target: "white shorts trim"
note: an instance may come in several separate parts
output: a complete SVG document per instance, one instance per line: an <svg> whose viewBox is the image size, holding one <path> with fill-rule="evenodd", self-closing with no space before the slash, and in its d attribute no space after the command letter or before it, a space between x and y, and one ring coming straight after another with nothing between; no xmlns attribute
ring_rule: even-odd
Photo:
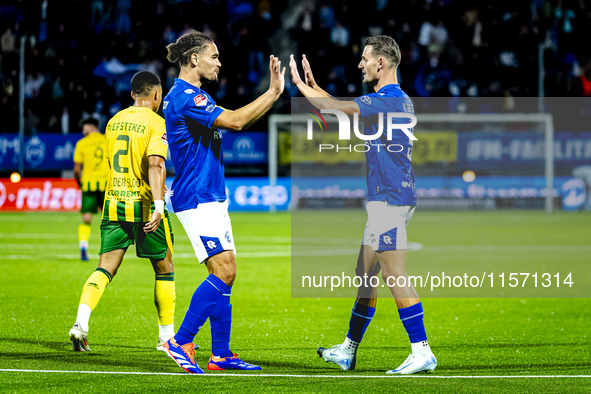
<svg viewBox="0 0 591 394"><path fill-rule="evenodd" d="M200 263L204 263L211 257L223 251L230 250L236 252L230 219L226 202L212 202L198 204L197 208L182 211L176 213L191 242L197 257Z"/></svg>
<svg viewBox="0 0 591 394"><path fill-rule="evenodd" d="M362 241L362 245L371 246L374 251L403 250L407 250L407 238L406 227L410 221L414 213L415 206L407 206L389 205L384 201L369 201L366 206L366 210L368 214L368 219L364 231Z"/></svg>

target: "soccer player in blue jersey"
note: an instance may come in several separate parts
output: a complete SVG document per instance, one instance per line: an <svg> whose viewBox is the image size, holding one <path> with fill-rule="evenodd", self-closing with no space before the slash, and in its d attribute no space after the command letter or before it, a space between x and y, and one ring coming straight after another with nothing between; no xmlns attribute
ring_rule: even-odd
<svg viewBox="0 0 591 394"><path fill-rule="evenodd" d="M406 227L414 212L416 204L415 182L411 164L412 141L401 130L392 132L392 140L387 140L385 132L378 140L366 141L369 146L366 153L368 198L367 207L368 218L357 263L356 275L376 276L382 270L382 276L388 285L400 277L407 279L396 283L409 283L405 268L407 242ZM386 36L368 37L358 68L364 73L363 82L373 88L375 92L349 101L339 101L333 98L315 83L308 60L304 56L302 62L305 75L305 82L301 80L292 54L290 62L292 81L304 96L311 98L310 102L322 109L337 109L349 115L357 113L365 120L365 136L376 134L375 118L381 112L387 125L387 112L403 112L414 114L411 100L398 84L397 69L401 57L399 47L393 38ZM423 321L423 308L415 289L411 286L389 287L395 299L401 321L409 336L412 352L404 362L394 370L386 371L390 374L409 374L425 371L430 372L436 368L437 362L429 346ZM377 300L377 287L360 288L351 315L348 333L343 343L329 348L318 348L317 353L327 362L333 362L345 370L354 370L356 363L356 351L376 310ZM393 143L396 149L385 149ZM383 144L381 150L377 144Z"/></svg>
<svg viewBox="0 0 591 394"><path fill-rule="evenodd" d="M281 69L281 63L275 56L270 55L270 85L268 91L251 103L235 111L227 110L217 105L210 95L201 89L203 84L217 82L221 65L217 47L211 38L199 32L191 32L179 38L176 43L168 45L168 60L174 63L178 62L181 68L180 75L164 100L163 108L166 122L166 132L176 175L170 191L172 206L188 235L200 263L206 263L209 275L196 289L187 312L178 332L164 345L166 353L188 372L203 373L195 361L193 339L209 317L212 337L212 352L207 366L209 370L261 370L259 366L246 363L230 350L231 314L230 294L236 275L235 248L230 219L227 210L222 145L222 134L218 128L240 130L245 129L270 110L283 92L285 68Z"/></svg>

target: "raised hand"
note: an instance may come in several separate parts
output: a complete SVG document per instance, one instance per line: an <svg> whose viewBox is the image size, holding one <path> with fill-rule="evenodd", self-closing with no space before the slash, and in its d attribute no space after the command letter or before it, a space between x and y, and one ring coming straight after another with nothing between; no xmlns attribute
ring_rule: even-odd
<svg viewBox="0 0 591 394"><path fill-rule="evenodd" d="M305 83L309 86L313 88L316 86L316 83L313 75L311 69L309 62L305 54L302 57L302 65L304 72L305 79Z"/></svg>
<svg viewBox="0 0 591 394"><path fill-rule="evenodd" d="M281 71L281 61L277 58L271 54L270 58L269 67L271 76L270 77L270 85L269 90L277 94L282 94L284 89L285 81L284 77L286 69L285 67Z"/></svg>
<svg viewBox="0 0 591 394"><path fill-rule="evenodd" d="M302 81L297 68L297 64L294 58L294 54L290 54L290 63L289 63L291 74L292 82L294 86L297 86Z"/></svg>

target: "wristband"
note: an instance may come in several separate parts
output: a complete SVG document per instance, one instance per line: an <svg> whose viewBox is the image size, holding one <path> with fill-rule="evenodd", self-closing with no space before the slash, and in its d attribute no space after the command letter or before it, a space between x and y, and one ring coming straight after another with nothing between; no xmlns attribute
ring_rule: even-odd
<svg viewBox="0 0 591 394"><path fill-rule="evenodd" d="M154 200L155 211L159 212L162 215L164 211L164 201L162 200Z"/></svg>

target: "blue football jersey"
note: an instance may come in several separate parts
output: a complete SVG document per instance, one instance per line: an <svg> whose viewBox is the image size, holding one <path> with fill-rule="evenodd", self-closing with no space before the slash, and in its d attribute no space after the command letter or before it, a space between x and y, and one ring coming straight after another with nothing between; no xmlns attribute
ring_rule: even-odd
<svg viewBox="0 0 591 394"><path fill-rule="evenodd" d="M412 156L412 141L399 129L392 130L392 140L387 140L387 112L403 112L414 114L414 109L411 100L398 84L390 84L381 88L378 92L359 97L354 100L359 106L361 111L360 117L364 120L364 135L375 135L378 129L379 113L383 113L383 133L379 139L366 141L371 146L366 153L368 201L384 201L392 205L407 205L416 206L415 177L411 166ZM393 123L411 123L409 118L394 118Z"/></svg>
<svg viewBox="0 0 591 394"><path fill-rule="evenodd" d="M208 94L199 88L181 79L176 79L172 88L164 99L163 109L166 125L166 133L176 174L171 189L171 201L173 209L178 212L190 209L196 208L199 203L222 201L226 200L222 145L222 134L220 130L212 129L212 125L216 119L223 111Z"/></svg>

